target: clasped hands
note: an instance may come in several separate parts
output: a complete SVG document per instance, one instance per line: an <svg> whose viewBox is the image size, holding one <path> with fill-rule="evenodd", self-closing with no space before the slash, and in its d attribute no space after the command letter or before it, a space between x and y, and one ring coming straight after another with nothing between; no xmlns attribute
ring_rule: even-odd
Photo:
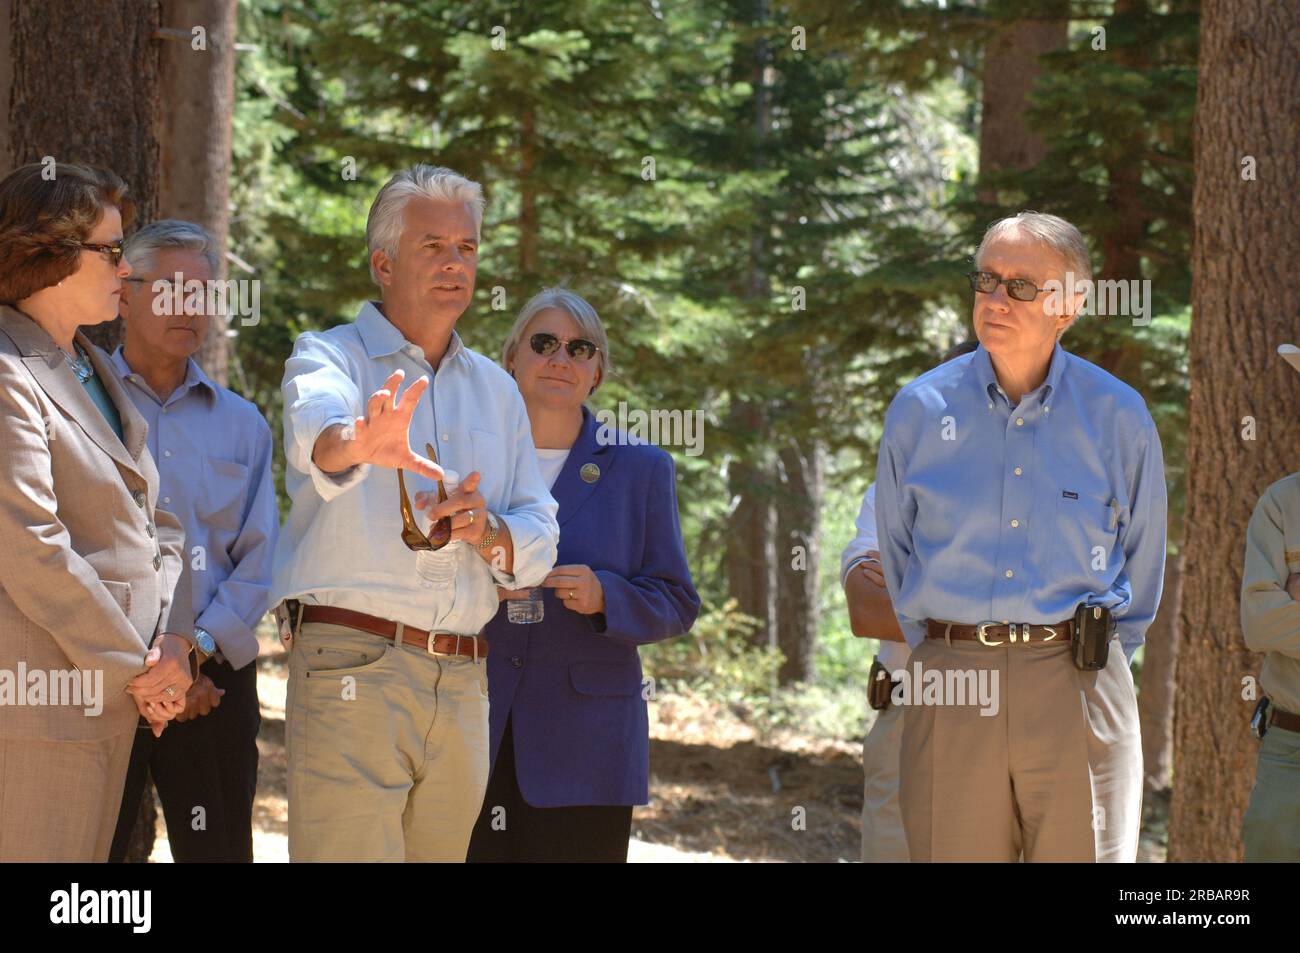
<svg viewBox="0 0 1300 953"><path fill-rule="evenodd" d="M183 721L206 714L219 704L225 690L219 689L205 676L201 675L196 679L191 679L189 657L192 647L190 641L175 633L163 633L155 641L144 658L146 671L132 679L125 690L131 694L139 712L148 722L155 737L159 737L169 720Z"/></svg>

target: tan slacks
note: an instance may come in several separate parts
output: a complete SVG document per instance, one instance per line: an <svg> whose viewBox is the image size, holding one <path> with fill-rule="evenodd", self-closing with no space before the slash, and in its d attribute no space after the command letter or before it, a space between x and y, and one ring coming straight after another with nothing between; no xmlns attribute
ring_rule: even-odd
<svg viewBox="0 0 1300 953"><path fill-rule="evenodd" d="M292 861L463 862L490 772L486 662L436 656L340 625L304 623L290 653L286 735L288 764L289 853Z"/></svg>
<svg viewBox="0 0 1300 953"><path fill-rule="evenodd" d="M900 799L911 861L961 861L1035 861L1135 862L1141 816L1142 762L1135 690L1128 664L1118 642L1111 642L1108 665L1098 672L1081 672L1073 666L1069 646L1035 643L989 647L973 642L927 639L913 651L908 669L966 670L997 672L997 714L983 717L979 705L910 705L906 707L901 762Z"/></svg>
<svg viewBox="0 0 1300 953"><path fill-rule="evenodd" d="M900 754L904 723L904 709L896 704L876 713L876 718L864 742L863 751L864 773L864 802L862 816L862 863L906 863L909 859L899 803Z"/></svg>
<svg viewBox="0 0 1300 953"><path fill-rule="evenodd" d="M98 741L0 740L0 862L106 862L113 838L135 735L134 724L129 731Z"/></svg>

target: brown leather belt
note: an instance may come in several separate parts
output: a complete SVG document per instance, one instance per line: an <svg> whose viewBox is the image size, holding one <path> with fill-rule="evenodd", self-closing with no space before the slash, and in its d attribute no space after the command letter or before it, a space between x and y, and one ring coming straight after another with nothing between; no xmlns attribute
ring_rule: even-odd
<svg viewBox="0 0 1300 953"><path fill-rule="evenodd" d="M1271 712L1269 719L1269 726L1275 725L1285 730L1296 732L1300 733L1300 715L1295 714L1274 707Z"/></svg>
<svg viewBox="0 0 1300 953"><path fill-rule="evenodd" d="M978 641L990 646L1021 642L1050 642L1056 644L1070 644L1073 633L1073 619L1067 620L1050 625L1015 623L981 623L976 625L952 623L931 619L926 621L928 638Z"/></svg>
<svg viewBox="0 0 1300 953"><path fill-rule="evenodd" d="M481 636L458 635L446 633L432 633L409 626L402 626L401 643L425 650L433 655L483 659L488 656L488 642ZM301 621L345 626L395 641L399 623L338 607L303 605L301 609Z"/></svg>

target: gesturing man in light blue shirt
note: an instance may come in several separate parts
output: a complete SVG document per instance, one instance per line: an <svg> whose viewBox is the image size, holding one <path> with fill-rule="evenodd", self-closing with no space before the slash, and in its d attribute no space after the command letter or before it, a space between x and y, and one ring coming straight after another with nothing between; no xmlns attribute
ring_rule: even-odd
<svg viewBox="0 0 1300 953"><path fill-rule="evenodd" d="M498 611L497 585L514 590L539 585L554 563L558 538L557 508L539 471L526 409L513 379L491 360L464 347L454 327L473 297L483 200L480 186L447 169L419 165L397 174L381 190L370 210L367 232L372 277L381 289L382 301L365 303L353 324L299 336L283 381L287 490L293 502L276 557L273 599L284 602L282 630L292 631L287 719L289 846L291 860L463 861L487 782L489 752L485 625ZM419 508L406 526L397 468ZM446 502L437 502L436 480L457 475ZM451 541L443 547L434 527L449 520ZM419 452L434 446L437 463Z"/></svg>
<svg viewBox="0 0 1300 953"><path fill-rule="evenodd" d="M1060 348L1059 339L1075 318L1084 293L1063 299L1048 282L1078 289L1092 277L1085 243L1075 227L1054 216L1023 212L992 225L975 256L973 325L981 347L916 379L899 391L888 412L879 455L876 494L881 556L891 601L912 652L902 752L900 798L911 860L1135 860L1140 819L1141 759L1134 685L1127 665L1155 614L1161 595L1166 534L1166 496L1160 440L1143 400L1130 386ZM1077 605L1107 607L1115 618L1119 646L1100 671L1077 669L1071 649ZM993 704L976 705L964 687L993 687Z"/></svg>
<svg viewBox="0 0 1300 953"><path fill-rule="evenodd" d="M186 709L158 740L142 729L137 735L110 859L124 858L147 776L151 773L165 814L173 857L180 862L252 862L252 811L258 764L256 740L260 725L256 664L259 649L254 630L268 610L273 555L279 524L272 470L271 428L254 405L210 380L193 360L215 315L206 314L208 295L190 297L203 307L176 307L176 289L204 287L218 275L217 244L199 225L168 219L145 226L125 242L125 255L135 269L120 300L126 340L111 359L128 395L148 424L147 442L160 474L160 503L177 516L184 528L193 588L196 646L202 656L200 672L188 691ZM203 824L195 825L195 808L202 808Z"/></svg>

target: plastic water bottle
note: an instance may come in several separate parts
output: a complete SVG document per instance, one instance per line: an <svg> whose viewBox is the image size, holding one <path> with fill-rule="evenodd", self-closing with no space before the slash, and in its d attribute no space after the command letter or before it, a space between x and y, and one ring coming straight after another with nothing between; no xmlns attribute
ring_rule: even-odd
<svg viewBox="0 0 1300 953"><path fill-rule="evenodd" d="M541 623L544 615L543 591L541 587L528 589L528 599L513 599L507 601L507 617L509 622L519 624Z"/></svg>
<svg viewBox="0 0 1300 953"><path fill-rule="evenodd" d="M431 584L442 586L453 584L458 571L463 546L460 541L452 541L437 551L418 551L416 559L417 572L422 579ZM450 497L458 487L459 476L456 471L444 468L444 487ZM425 532L431 531L426 509L416 511L416 516ZM431 485L430 490L434 495L436 502L436 485Z"/></svg>

